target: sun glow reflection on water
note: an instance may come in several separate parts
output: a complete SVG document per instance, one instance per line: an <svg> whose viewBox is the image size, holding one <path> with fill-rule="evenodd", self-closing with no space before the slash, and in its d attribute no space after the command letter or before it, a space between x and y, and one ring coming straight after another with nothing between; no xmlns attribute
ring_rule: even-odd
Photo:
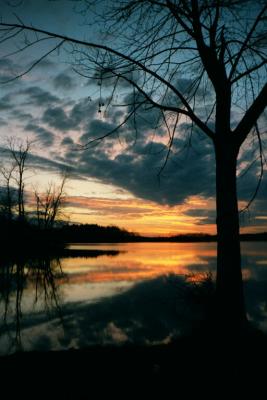
<svg viewBox="0 0 267 400"><path fill-rule="evenodd" d="M141 243L99 244L90 243L86 244L72 244L68 247L75 250L106 251L114 250L119 251L119 255L104 255L100 257L92 258L79 257L75 258L64 258L61 260L63 271L67 274L67 278L60 282L65 285L83 285L87 283L95 284L112 283L116 286L119 282L123 282L127 285L136 283L144 280L153 279L160 276L173 274L178 275L189 275L213 269L211 261L216 255L216 249L214 243Z"/></svg>
<svg viewBox="0 0 267 400"><path fill-rule="evenodd" d="M8 284L9 291L7 319L0 327L0 353L4 354L9 352L8 337L15 335L14 328L19 320L23 348L29 350L44 350L86 346L94 344L121 342L163 343L179 333L184 322L177 300L179 285L187 277L192 283L209 271L215 279L216 263L216 243L158 243L70 244L69 249L75 250L76 255L63 257L59 260L44 260L13 266L11 270L6 269L7 275L2 268L1 278L10 280ZM261 329L267 331L267 254L266 243L242 243L242 258L248 316L250 320L255 321ZM0 313L4 316L6 293L0 293ZM16 282L21 282L20 286L16 288ZM19 308L15 307L20 299Z"/></svg>

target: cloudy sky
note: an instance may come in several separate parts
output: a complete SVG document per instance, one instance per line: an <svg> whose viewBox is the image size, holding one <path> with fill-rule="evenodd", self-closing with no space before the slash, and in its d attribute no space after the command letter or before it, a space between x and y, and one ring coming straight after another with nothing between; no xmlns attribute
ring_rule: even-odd
<svg viewBox="0 0 267 400"><path fill-rule="evenodd" d="M27 74L0 87L0 148L2 163L7 163L5 149L8 137L33 140L28 160L29 168L27 174L26 189L29 194L35 187L42 191L50 181L60 182L60 171L68 170L70 175L66 188L66 214L70 221L106 225L114 224L132 231L150 235L165 235L190 232L215 233L215 167L212 143L197 130L190 136L190 121L181 120L168 162L159 179L158 174L166 158L168 135L161 121L162 117L157 110L141 106L120 130L104 139L93 143L85 149L81 146L114 130L121 122L126 112L131 112L133 90L125 84L119 88L120 99L109 104L109 88L114 82L108 82L100 88L97 80L91 80L76 73L73 67L73 55L71 47L66 47L65 51L55 52L49 55ZM83 16L73 10L73 1L25 0L0 0L2 20L13 21L17 18L14 13L25 23L78 38L99 40L90 24L85 25ZM23 47L23 43L15 37L7 43L0 43L0 81L5 82L28 69L33 61L50 48L51 42L44 42L30 47L24 52L17 52L18 46ZM249 138L240 154L238 180L240 208L244 206L253 194L259 174L259 167L256 161L249 169L250 164L257 156L255 138ZM248 213L241 218L242 231L253 232L267 230L267 184L264 178L258 196ZM89 16L88 23L92 22L94 16Z"/></svg>

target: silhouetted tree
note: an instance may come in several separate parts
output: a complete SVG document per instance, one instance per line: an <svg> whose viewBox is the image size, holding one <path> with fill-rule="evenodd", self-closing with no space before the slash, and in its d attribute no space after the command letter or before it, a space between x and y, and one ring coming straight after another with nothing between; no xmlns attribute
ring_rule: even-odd
<svg viewBox="0 0 267 400"><path fill-rule="evenodd" d="M13 175L15 167L15 164L12 164L8 166L3 166L0 168L0 172L2 176L3 182L3 184L2 191L0 199L0 204L1 216L5 219L10 223L13 217L14 210L13 209L16 203L15 200L15 190L12 184Z"/></svg>
<svg viewBox="0 0 267 400"><path fill-rule="evenodd" d="M50 181L45 192L45 193L40 194L36 189L35 192L36 214L39 228L48 229L53 228L55 223L59 218L62 210L62 206L64 194L64 189L66 182L67 177L68 176L64 175L60 184L58 187Z"/></svg>
<svg viewBox="0 0 267 400"><path fill-rule="evenodd" d="M129 113L116 129L93 140L89 144L112 134L125 124L142 107L153 107L159 110L169 136L169 150L163 168L168 160L181 117L188 119L213 142L216 159L216 194L218 249L217 274L217 297L220 317L234 324L246 321L243 293L240 254L239 229L239 218L236 183L236 171L238 154L243 143L250 134L254 133L259 143L261 168L263 171L263 159L259 119L267 103L266 62L267 6L265 0L122 0L114 2L100 0L95 18L97 26L103 27L108 40L113 39L112 46L103 45L104 35L101 42L92 42L42 30L37 27L24 25L20 19L17 23L2 23L2 42L28 32L26 46L17 51L36 45L46 38L54 38L58 42L18 76L28 72L46 56L55 50L63 47L65 43L72 44L72 53L76 60L76 70L83 76L96 79L101 87L106 82L113 82L110 104L122 81L126 82L133 90L133 99ZM83 15L90 13L96 5L95 1L85 0L78 5L84 4ZM100 97L99 112L104 105Z"/></svg>
<svg viewBox="0 0 267 400"><path fill-rule="evenodd" d="M12 171L12 177L16 184L17 188L17 194L18 216L19 220L22 221L25 219L24 191L25 185L25 179L26 161L30 150L31 142L28 140L25 142L17 140L13 137L8 140L8 145L7 150L10 156L13 161L13 165L14 167Z"/></svg>

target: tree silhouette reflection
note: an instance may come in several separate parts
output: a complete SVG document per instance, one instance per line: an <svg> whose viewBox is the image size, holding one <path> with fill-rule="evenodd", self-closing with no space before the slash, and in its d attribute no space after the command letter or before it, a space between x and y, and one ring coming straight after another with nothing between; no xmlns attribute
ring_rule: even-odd
<svg viewBox="0 0 267 400"><path fill-rule="evenodd" d="M58 283L58 279L64 276L59 258L52 258L47 256L45 257L32 259L20 258L6 259L1 261L0 278L0 309L3 310L2 327L0 327L0 336L7 335L8 340L9 352L13 350L18 351L23 349L21 334L23 313L23 306L27 307L29 300L25 299L25 293L28 287L34 288L34 297L32 307L35 308L40 307L49 314L52 312L58 316L62 322L61 303L61 296Z"/></svg>

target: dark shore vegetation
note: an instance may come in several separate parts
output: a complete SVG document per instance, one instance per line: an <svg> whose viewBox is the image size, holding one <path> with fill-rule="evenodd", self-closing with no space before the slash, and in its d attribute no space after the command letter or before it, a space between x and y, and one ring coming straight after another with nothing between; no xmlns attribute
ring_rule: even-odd
<svg viewBox="0 0 267 400"><path fill-rule="evenodd" d="M189 398L193 396L217 399L218 391L220 387L220 395L251 393L255 398L262 398L266 379L265 363L267 355L267 339L264 334L252 330L245 333L226 337L209 329L201 331L196 331L190 336L182 337L174 343L168 345L146 346L131 345L125 346L99 346L76 350L72 349L65 351L18 353L0 359L0 373L4 383L2 388L9 388L15 376L16 384L12 389L12 394L24 392L28 395L36 395L36 389L51 398L55 396L68 396L65 398L89 398L97 394L98 398L103 394L126 398L131 395L144 394L148 391L151 396L163 390L164 398L170 398L174 395L180 398Z"/></svg>
<svg viewBox="0 0 267 400"><path fill-rule="evenodd" d="M29 252L33 254L53 253L57 252L63 255L62 251L67 243L101 243L146 242L175 242L179 243L200 242L216 242L218 236L198 233L186 234L164 237L153 237L143 236L135 233L129 232L116 226L109 226L105 227L94 224L65 224L54 227L44 229L39 227L30 221L8 221L2 220L0 223L0 229L3 234L1 239L2 243L3 251L8 253L21 252ZM253 234L240 234L240 241L267 241L267 232ZM70 251L64 250L66 255Z"/></svg>
<svg viewBox="0 0 267 400"><path fill-rule="evenodd" d="M70 224L59 228L57 232L64 242L69 243L92 243L97 242L101 243L110 242L182 242L217 242L217 235L204 234L200 233L182 234L171 236L155 236L151 237L147 236L143 236L136 233L129 232L116 226L110 226L106 227L90 224L79 224L81 225ZM240 234L240 241L263 241L267 240L267 232L252 234Z"/></svg>

